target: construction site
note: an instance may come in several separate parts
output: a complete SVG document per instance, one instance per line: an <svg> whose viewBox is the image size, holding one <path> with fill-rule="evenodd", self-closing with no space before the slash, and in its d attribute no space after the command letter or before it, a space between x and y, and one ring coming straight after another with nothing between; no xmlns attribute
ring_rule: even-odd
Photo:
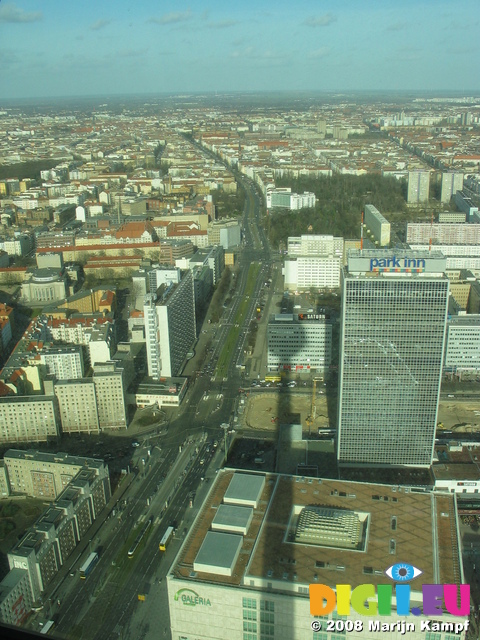
<svg viewBox="0 0 480 640"><path fill-rule="evenodd" d="M299 391L291 388L283 388L275 390L264 389L266 391L252 393L247 396L244 423L244 428L249 428L257 430L276 431L279 424L302 425L303 433L317 434L321 430L330 430L336 428L336 406L337 400L336 393L332 395L326 389L322 380L317 379L313 381L312 389Z"/></svg>

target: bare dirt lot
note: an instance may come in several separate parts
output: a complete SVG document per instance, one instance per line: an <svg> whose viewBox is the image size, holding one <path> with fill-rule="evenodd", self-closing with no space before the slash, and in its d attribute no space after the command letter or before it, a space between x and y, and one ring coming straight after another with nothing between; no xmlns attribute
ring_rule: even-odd
<svg viewBox="0 0 480 640"><path fill-rule="evenodd" d="M438 422L442 424L444 430L451 430L455 432L473 432L480 431L480 404L478 400L464 401L457 401L454 399L441 401L439 405Z"/></svg>
<svg viewBox="0 0 480 640"><path fill-rule="evenodd" d="M252 394L246 399L245 421L244 426L249 428L274 431L278 424L302 424L303 430L308 432L306 420L311 410L311 395L291 391L265 391L264 393ZM438 422L442 424L440 430L450 430L454 432L480 432L480 404L477 400L467 401L459 401L453 399L439 402ZM327 396L317 394L316 401L316 417L311 429L311 433L316 433L319 428L336 428L336 397L331 399L327 408Z"/></svg>
<svg viewBox="0 0 480 640"><path fill-rule="evenodd" d="M245 423L246 428L269 430L276 430L278 424L302 424L303 430L308 432L306 421L311 411L311 395L295 393L290 390L287 392L268 392L250 395L246 400ZM315 434L321 427L335 426L336 418L328 413L326 395L317 395L316 402L316 417L310 431Z"/></svg>

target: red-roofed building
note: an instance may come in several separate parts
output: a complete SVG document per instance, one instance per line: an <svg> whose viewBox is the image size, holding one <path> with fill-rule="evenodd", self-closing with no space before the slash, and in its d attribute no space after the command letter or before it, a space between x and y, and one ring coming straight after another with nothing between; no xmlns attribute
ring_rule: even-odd
<svg viewBox="0 0 480 640"><path fill-rule="evenodd" d="M130 222L123 225L115 234L117 241L128 243L144 243L153 242L157 239L155 230L149 221L141 221L139 222Z"/></svg>
<svg viewBox="0 0 480 640"><path fill-rule="evenodd" d="M189 240L196 246L200 248L208 246L208 231L200 229L198 224L194 222L173 222L168 226L167 233L167 239L177 239L179 240L184 239Z"/></svg>

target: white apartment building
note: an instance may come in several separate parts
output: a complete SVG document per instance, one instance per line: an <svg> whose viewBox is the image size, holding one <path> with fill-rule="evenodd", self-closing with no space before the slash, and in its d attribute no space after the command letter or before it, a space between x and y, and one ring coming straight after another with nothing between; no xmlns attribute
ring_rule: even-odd
<svg viewBox="0 0 480 640"><path fill-rule="evenodd" d="M480 370L480 315L472 315L455 316L448 320L447 329L444 370L453 373L460 373L463 371L476 371Z"/></svg>
<svg viewBox="0 0 480 640"><path fill-rule="evenodd" d="M409 171L408 174L407 203L418 204L428 202L429 196L430 171Z"/></svg>
<svg viewBox="0 0 480 640"><path fill-rule="evenodd" d="M56 400L55 396L35 395L33 396L5 396L0 398L0 442L41 442L58 436L58 428Z"/></svg>
<svg viewBox="0 0 480 640"><path fill-rule="evenodd" d="M390 245L390 231L391 229L390 224L378 210L374 205L366 204L364 210L364 223L367 228L373 235L374 240L380 247L384 247Z"/></svg>
<svg viewBox="0 0 480 640"><path fill-rule="evenodd" d="M310 192L305 192L301 194L292 193L291 188L282 188L268 189L267 187L266 198L266 205L267 209L276 208L286 208L292 210L299 210L305 208L311 208L315 207L316 201L316 195Z"/></svg>
<svg viewBox="0 0 480 640"><path fill-rule="evenodd" d="M96 363L93 375L93 380L95 388L96 399L98 418L98 422L100 429L108 428L123 429L128 428L127 419L126 401L125 403L127 381L125 379L125 370L117 366L117 362L108 362L104 363Z"/></svg>
<svg viewBox="0 0 480 640"><path fill-rule="evenodd" d="M324 315L310 314L276 314L269 319L267 330L267 366L269 371L316 371L323 372L330 366L331 360L332 338L332 325Z"/></svg>
<svg viewBox="0 0 480 640"><path fill-rule="evenodd" d="M454 211L448 212L438 212L438 223L466 223L466 213L462 212Z"/></svg>
<svg viewBox="0 0 480 640"><path fill-rule="evenodd" d="M115 343L113 327L113 323L104 323L106 324L97 325L86 330L84 335L88 345L88 351L90 359L90 364L93 368L98 363L106 362L110 361L115 349Z"/></svg>
<svg viewBox="0 0 480 640"><path fill-rule="evenodd" d="M406 243L429 243L430 239L437 244L480 244L480 224L458 223L407 223Z"/></svg>
<svg viewBox="0 0 480 640"><path fill-rule="evenodd" d="M196 338L195 309L193 274L190 270L183 274L182 280L178 284L162 285L156 293L152 293L145 296L144 305L144 313L148 371L150 377L157 380L161 377L172 377L178 375L188 352L191 348Z"/></svg>
<svg viewBox="0 0 480 640"><path fill-rule="evenodd" d="M312 288L338 288L340 284L340 271L342 264L344 242L342 238L326 235L303 235L299 237L288 237L288 256L285 260L283 272L285 281L285 288L289 290L306 290Z"/></svg>
<svg viewBox="0 0 480 640"><path fill-rule="evenodd" d="M332 256L330 255L343 256L343 251L344 239L341 237L336 237L329 235L303 235L299 237L288 237L288 257L297 256Z"/></svg>
<svg viewBox="0 0 480 640"><path fill-rule="evenodd" d="M464 177L463 173L453 172L442 172L441 193L441 202L446 203L450 202L451 198L455 196L457 191L461 191L463 188Z"/></svg>
<svg viewBox="0 0 480 640"><path fill-rule="evenodd" d="M46 321L45 326L48 338L51 339L71 344L84 345L88 344L92 336L92 328L104 325L111 325L113 332L114 321L109 319L102 318L96 319L89 317L80 317L76 318L50 318Z"/></svg>
<svg viewBox="0 0 480 640"><path fill-rule="evenodd" d="M65 346L63 347L49 347L48 349L40 351L39 356L40 362L46 366L50 375L54 375L57 379L62 380L75 379L82 378L84 374L84 364L82 346Z"/></svg>
<svg viewBox="0 0 480 640"><path fill-rule="evenodd" d="M340 284L340 272L342 264L342 259L336 256L328 257L323 257L304 256L293 259L286 258L283 271L285 283L285 289L293 291L296 290L307 290L313 287L317 289L328 288L339 288Z"/></svg>
<svg viewBox="0 0 480 640"><path fill-rule="evenodd" d="M62 431L65 433L98 433L100 430L98 416L95 384L93 378L83 378L76 380L63 380L55 383L54 387L54 391L58 401Z"/></svg>
<svg viewBox="0 0 480 640"><path fill-rule="evenodd" d="M433 248L439 250L445 255L447 260L446 265L446 270L449 274L463 270L470 270L476 277L480 277L480 251L479 246L473 245L438 245ZM412 251L418 252L429 250L429 245L425 244L419 244L411 243L409 246Z"/></svg>

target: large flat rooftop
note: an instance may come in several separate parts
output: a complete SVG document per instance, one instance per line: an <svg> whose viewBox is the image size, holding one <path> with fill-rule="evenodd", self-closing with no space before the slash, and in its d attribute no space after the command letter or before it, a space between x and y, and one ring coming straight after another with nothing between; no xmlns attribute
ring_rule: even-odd
<svg viewBox="0 0 480 640"><path fill-rule="evenodd" d="M454 496L411 490L405 487L271 474L251 473L257 480L246 481L262 488L256 505L238 551L228 557L235 560L230 575L218 574L213 563L210 568L200 561L197 557L221 505L232 481L235 488L247 473L224 469L218 475L172 568L173 576L191 581L234 585L273 584L273 589L297 590L298 586L316 582L333 585L347 582L353 586L367 582L385 583L384 571L397 562L407 562L422 570L421 583L460 583L462 578L458 545ZM348 542L337 542L343 536Z"/></svg>

